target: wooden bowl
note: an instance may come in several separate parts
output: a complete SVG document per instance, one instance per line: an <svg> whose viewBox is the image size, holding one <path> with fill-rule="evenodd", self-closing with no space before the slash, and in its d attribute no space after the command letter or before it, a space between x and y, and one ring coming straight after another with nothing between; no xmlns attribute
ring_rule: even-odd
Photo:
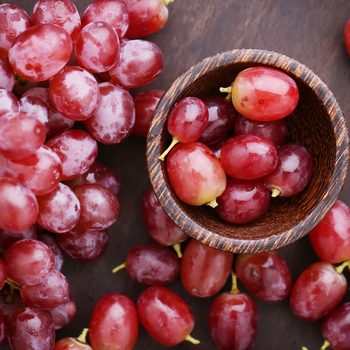
<svg viewBox="0 0 350 350"><path fill-rule="evenodd" d="M205 59L192 67L175 81L159 103L151 126L147 141L147 160L150 179L160 203L171 218L180 228L190 236L212 247L237 253L254 253L276 249L294 242L309 232L329 211L339 195L347 175L349 159L349 138L344 116L333 94L317 75L301 63L284 55L269 51L250 49L241 49L221 53ZM300 91L300 100L296 110L288 119L290 140L305 145L312 155L315 165L310 183L303 192L292 198L274 200L268 213L253 223L244 225L234 225L223 222L213 210L205 206L197 207L186 205L177 198L168 181L165 165L158 158L170 142L170 137L167 131L167 118L171 109L178 100L186 96L202 97L219 93L219 87L230 85L237 74L243 69L258 65L273 67L289 74L297 83Z"/></svg>

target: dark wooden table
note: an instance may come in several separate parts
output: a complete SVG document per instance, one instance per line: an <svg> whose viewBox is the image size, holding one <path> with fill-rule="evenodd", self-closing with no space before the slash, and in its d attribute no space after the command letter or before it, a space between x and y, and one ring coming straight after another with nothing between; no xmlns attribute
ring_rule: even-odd
<svg viewBox="0 0 350 350"><path fill-rule="evenodd" d="M235 0L177 0L169 6L170 14L169 22L164 30L149 38L160 46L165 56L165 68L161 76L148 87L166 89L176 77L197 61L221 51L236 48L257 48L273 50L286 54L304 63L318 74L326 83L334 93L346 116L350 116L350 59L347 55L343 43L343 27L350 14L350 0ZM111 147L100 146L99 159L118 171L122 179L122 188L120 193L121 215L118 221L110 230L110 240L107 251L99 260L85 264L75 262L66 258L63 271L68 277L72 286L72 295L78 306L78 314L72 323L66 328L58 333L58 338L78 335L83 327L87 327L91 309L96 301L107 293L116 291L127 294L135 300L143 288L130 281L125 271L115 275L111 274L111 268L124 260L127 250L135 244L149 240L141 215L141 201L144 190L150 186L146 169L145 156L145 140L132 136L125 143ZM323 342L320 332L320 323L309 323L300 321L294 317L289 308L288 301L276 304L268 304L257 300L260 317L258 334L254 350L291 350L300 349L302 345L307 345L310 350L318 349ZM187 295L178 281L171 288L178 292L189 302L197 320L193 335L203 341L195 348L204 350L215 349L209 337L208 326L208 311L211 300L199 300ZM281 252L288 262L294 278L308 265L317 260L306 237L290 247L284 248ZM136 349L141 350L149 349L154 350L163 348L154 342L141 330ZM346 182L341 198L350 204L350 181ZM8 1L16 3L28 9L34 6L35 0ZM89 1L76 1L74 1L82 12ZM178 349L195 349L192 345L183 343Z"/></svg>

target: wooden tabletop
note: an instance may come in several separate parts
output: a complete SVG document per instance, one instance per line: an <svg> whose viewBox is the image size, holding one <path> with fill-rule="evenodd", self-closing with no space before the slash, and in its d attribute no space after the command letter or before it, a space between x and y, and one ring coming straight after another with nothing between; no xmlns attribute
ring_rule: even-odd
<svg viewBox="0 0 350 350"><path fill-rule="evenodd" d="M144 89L155 88L167 89L173 80L196 62L215 53L235 48L258 48L278 51L298 60L314 70L334 93L346 116L350 117L350 59L347 55L343 43L343 28L346 21L350 16L350 0L177 0L169 6L170 16L167 26L160 33L148 38L160 46L165 56L165 70L156 81ZM146 169L145 156L145 139L132 137L122 144L114 146L100 146L100 160L112 167L122 176L122 187L119 198L121 202L121 214L119 220L110 230L110 241L105 254L97 261L85 264L76 262L66 258L63 271L68 276L72 289L72 297L77 301L78 313L71 325L57 333L58 338L69 336L78 336L83 327L87 327L91 309L96 301L107 293L116 291L127 294L135 300L143 287L131 282L124 270L113 276L110 269L124 261L127 249L134 245L149 240L141 215L141 200L144 191L150 186ZM290 311L288 301L273 304L257 301L260 318L257 338L254 350L291 350L300 349L302 345L307 345L310 350L319 349L323 341L320 332L320 323L309 323L298 320ZM209 336L208 325L208 310L212 299L202 300L191 297L185 293L179 282L170 287L181 294L189 303L196 317L196 324L192 335L202 341L197 347L184 343L176 348L180 349L192 349L209 350L214 348ZM288 262L294 278L310 263L317 260L311 248L307 237L289 247L282 249L281 252ZM135 349L140 350L164 349L153 341L141 330L139 339ZM341 198L350 205L350 181L346 181ZM31 0L9 1L18 4L29 10L36 2ZM75 1L80 11L84 10L89 1ZM346 300L350 300L349 293Z"/></svg>

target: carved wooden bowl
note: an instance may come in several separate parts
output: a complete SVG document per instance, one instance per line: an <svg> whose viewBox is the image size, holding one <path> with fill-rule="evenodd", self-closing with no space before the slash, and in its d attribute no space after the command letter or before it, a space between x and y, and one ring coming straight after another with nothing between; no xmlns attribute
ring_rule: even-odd
<svg viewBox="0 0 350 350"><path fill-rule="evenodd" d="M253 253L277 249L292 243L308 233L328 212L339 195L347 175L349 158L349 139L344 116L333 94L317 75L298 61L281 54L269 51L250 49L241 49L225 52L205 59L192 67L173 83L158 105L147 140L147 159L150 178L154 189L164 209L175 223L190 236L206 244L219 249L239 253ZM300 143L307 147L313 156L315 165L310 183L303 192L292 198L281 198L272 201L269 212L255 222L244 225L233 225L223 222L213 209L206 206L197 207L185 205L176 197L168 181L165 166L158 158L170 142L170 137L167 131L167 118L171 109L178 100L186 96L195 96L200 97L217 94L221 86L229 86L237 74L243 69L258 65L262 65L276 68L287 73L297 82L300 92L300 101L294 114L288 118L289 128L289 141Z"/></svg>

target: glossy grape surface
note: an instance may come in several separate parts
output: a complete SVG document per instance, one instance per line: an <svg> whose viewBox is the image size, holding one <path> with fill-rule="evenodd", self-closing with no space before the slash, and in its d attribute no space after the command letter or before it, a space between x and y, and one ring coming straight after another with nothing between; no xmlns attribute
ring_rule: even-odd
<svg viewBox="0 0 350 350"><path fill-rule="evenodd" d="M58 73L67 63L72 53L72 42L68 33L60 27L52 24L42 24L30 28L18 36L14 41L9 53L9 60L15 72L23 78L31 81L38 82L48 80Z"/></svg>
<svg viewBox="0 0 350 350"><path fill-rule="evenodd" d="M197 142L188 144L177 144L170 152L166 159L167 172L171 186L178 197L187 204L199 206L212 201L222 194L226 186L226 176L220 162L208 147L200 143ZM182 180L186 177L186 181Z"/></svg>
<svg viewBox="0 0 350 350"><path fill-rule="evenodd" d="M350 57L350 18L346 23L345 27L344 28L344 40L346 49Z"/></svg>
<svg viewBox="0 0 350 350"><path fill-rule="evenodd" d="M76 305L74 301L70 301L68 302L60 305L56 307L49 310L48 310L52 316L52 320L55 330L58 330L66 326L72 321L76 314L77 310Z"/></svg>
<svg viewBox="0 0 350 350"><path fill-rule="evenodd" d="M46 244L51 250L54 256L55 264L54 262L54 267L56 271L60 271L62 268L64 260L63 255L63 254L60 248L53 237L48 234L41 233L38 235L38 239L42 242Z"/></svg>
<svg viewBox="0 0 350 350"><path fill-rule="evenodd" d="M289 294L291 289L292 281L288 267L284 259L276 252L264 252L266 253L254 254L243 254L238 256L235 263L235 273L242 284L247 288L249 292L263 300L274 302L284 300Z"/></svg>
<svg viewBox="0 0 350 350"><path fill-rule="evenodd" d="M91 344L94 350L103 350L107 349L114 350L132 350L135 344L138 336L138 317L135 305L129 298L121 294L113 293L105 296L97 303L92 312L89 327L89 336Z"/></svg>
<svg viewBox="0 0 350 350"><path fill-rule="evenodd" d="M5 89L8 91L12 91L13 88L15 83L15 80L12 68L7 60L8 59L2 58L0 56L0 89Z"/></svg>
<svg viewBox="0 0 350 350"><path fill-rule="evenodd" d="M21 110L36 118L43 124L47 127L49 116L49 110L47 105L43 100L38 97L32 96L25 96L20 99Z"/></svg>
<svg viewBox="0 0 350 350"><path fill-rule="evenodd" d="M88 344L79 342L77 339L73 338L64 338L55 343L55 348L54 346L53 350L93 350Z"/></svg>
<svg viewBox="0 0 350 350"><path fill-rule="evenodd" d="M3 88L1 88L0 91L0 116L10 112L12 113L16 113L20 111L20 105L16 97L10 92Z"/></svg>
<svg viewBox="0 0 350 350"><path fill-rule="evenodd" d="M174 346L184 341L186 337L190 334L194 326L194 318L190 309L186 302L174 292L167 288L157 286L159 287L150 287L142 292L139 297L137 303L137 308L141 323L149 335L160 344L164 346Z"/></svg>
<svg viewBox="0 0 350 350"><path fill-rule="evenodd" d="M273 68L265 67L253 67L244 70L239 73L232 84L232 101L235 108L238 112L247 118L260 121L271 121L281 119L287 116L293 112L297 105L299 100L299 90L294 80L283 72Z"/></svg>
<svg viewBox="0 0 350 350"><path fill-rule="evenodd" d="M350 259L350 209L346 204L339 200L337 200L329 213L324 218L309 234L310 241L315 252L321 260L333 263L339 263L344 261Z"/></svg>

